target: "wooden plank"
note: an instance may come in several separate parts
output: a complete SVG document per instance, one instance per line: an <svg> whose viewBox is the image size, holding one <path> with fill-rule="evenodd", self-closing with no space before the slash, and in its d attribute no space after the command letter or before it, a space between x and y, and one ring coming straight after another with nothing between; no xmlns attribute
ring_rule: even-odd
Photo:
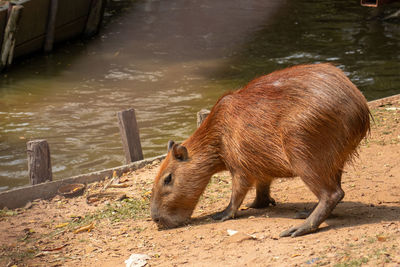
<svg viewBox="0 0 400 267"><path fill-rule="evenodd" d="M205 120L208 115L209 115L210 111L206 109L204 109L200 110L197 114L197 127L199 127L204 120Z"/></svg>
<svg viewBox="0 0 400 267"><path fill-rule="evenodd" d="M36 140L27 142L28 167L29 178L31 185L39 184L48 181L52 181L52 172L49 146L46 140Z"/></svg>
<svg viewBox="0 0 400 267"><path fill-rule="evenodd" d="M114 170L119 177L124 173L142 168L147 165L151 164L155 161L162 160L167 155L163 155L136 162L130 164L81 175L50 182L17 188L6 191L0 192L0 209L6 207L10 209L19 208L25 206L30 201L37 199L48 199L53 197L57 194L58 188L66 184L79 183L85 184L103 180L107 177L112 177Z"/></svg>
<svg viewBox="0 0 400 267"><path fill-rule="evenodd" d="M58 0L51 0L50 5L48 19L46 33L44 47L44 52L48 52L52 51L54 42L54 36L56 21L56 17L58 10Z"/></svg>
<svg viewBox="0 0 400 267"><path fill-rule="evenodd" d="M124 111L118 112L117 115L122 142L125 153L126 163L134 162L143 159L143 155L140 141L139 130L136 120L135 111L134 109L129 109Z"/></svg>
<svg viewBox="0 0 400 267"><path fill-rule="evenodd" d="M9 7L9 3L7 2L0 2L0 47L2 47L3 40L5 29L7 23L8 11Z"/></svg>
<svg viewBox="0 0 400 267"><path fill-rule="evenodd" d="M19 29L16 37L16 41L15 56L17 57L25 55L33 52L42 50L44 44L47 25L48 16L48 12L50 5L50 0L14 0L10 3L16 4L23 5L24 9L23 16L21 17Z"/></svg>
<svg viewBox="0 0 400 267"><path fill-rule="evenodd" d="M84 34L85 37L90 37L97 34L101 25L102 20L103 18L105 7L105 0L92 0L88 18L85 29Z"/></svg>
<svg viewBox="0 0 400 267"><path fill-rule="evenodd" d="M91 3L91 0L59 0L58 4L59 8L59 11L57 15L56 25L56 29L70 23L83 17L87 18L88 16ZM82 33L84 28L80 28L80 33Z"/></svg>
<svg viewBox="0 0 400 267"><path fill-rule="evenodd" d="M57 15L55 35L55 44L72 38L81 35L84 31L90 8L91 0L59 0L58 5L59 6Z"/></svg>
<svg viewBox="0 0 400 267"><path fill-rule="evenodd" d="M54 43L58 43L69 40L72 38L79 36L82 34L87 19L86 17L82 17L70 23L62 25L62 26L56 28L55 33L55 38Z"/></svg>
<svg viewBox="0 0 400 267"><path fill-rule="evenodd" d="M9 17L6 28L4 34L4 40L2 45L0 63L0 70L11 64L12 60L14 56L14 51L15 47L16 37L18 33L19 23L23 7L19 5L14 5L11 9Z"/></svg>

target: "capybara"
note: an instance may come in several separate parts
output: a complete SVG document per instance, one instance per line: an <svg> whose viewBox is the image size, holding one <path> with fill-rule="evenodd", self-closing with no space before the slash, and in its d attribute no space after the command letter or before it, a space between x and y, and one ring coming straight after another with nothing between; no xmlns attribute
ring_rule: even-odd
<svg viewBox="0 0 400 267"><path fill-rule="evenodd" d="M329 64L315 64L290 67L253 80L242 89L225 94L219 99L198 129L180 145L172 141L168 142L168 153L160 168L153 185L151 205L151 216L159 226L169 228L181 225L188 221L201 195L209 182L212 175L223 170L229 170L232 177L232 192L230 202L226 209L213 215L214 219L226 220L234 217L246 194L252 186L256 186L256 197L251 207L262 208L275 203L270 196L270 185L274 178L299 176L308 187L317 197L319 202L304 222L283 232L281 236L299 236L316 231L321 223L328 217L336 205L345 196L341 186L341 179L343 168L356 152L356 148L370 130L370 113L366 100L362 94L341 70Z"/></svg>

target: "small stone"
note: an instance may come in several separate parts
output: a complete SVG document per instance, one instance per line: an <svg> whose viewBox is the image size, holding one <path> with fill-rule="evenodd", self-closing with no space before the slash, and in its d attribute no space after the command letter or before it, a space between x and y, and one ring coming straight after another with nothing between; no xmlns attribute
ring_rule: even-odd
<svg viewBox="0 0 400 267"><path fill-rule="evenodd" d="M229 237L226 241L229 243L240 243L247 240L255 240L257 239L253 236L244 233L240 233L240 232Z"/></svg>
<svg viewBox="0 0 400 267"><path fill-rule="evenodd" d="M388 238L386 236L380 235L378 237L377 235L377 240L381 242L383 242L387 241Z"/></svg>

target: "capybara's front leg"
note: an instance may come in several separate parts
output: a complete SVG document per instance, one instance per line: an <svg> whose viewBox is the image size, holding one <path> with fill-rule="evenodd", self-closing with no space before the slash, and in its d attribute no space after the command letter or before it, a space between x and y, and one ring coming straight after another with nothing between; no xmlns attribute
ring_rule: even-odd
<svg viewBox="0 0 400 267"><path fill-rule="evenodd" d="M319 225L330 215L332 211L344 196L343 190L339 187L336 191L328 193L322 195L317 205L310 215L303 224L293 227L285 231L280 234L281 237L285 237L289 236L294 237L303 235L314 232L318 229Z"/></svg>
<svg viewBox="0 0 400 267"><path fill-rule="evenodd" d="M257 181L256 186L256 196L252 204L251 204L247 206L251 208L258 209L267 208L269 205L276 206L276 202L275 201L270 195L270 185L273 179L269 179L265 181Z"/></svg>
<svg viewBox="0 0 400 267"><path fill-rule="evenodd" d="M235 218L236 213L238 209L242 203L249 189L250 185L242 177L234 176L232 180L232 190L231 199L229 205L222 211L214 214L210 216L215 220L219 220L224 221L226 220Z"/></svg>

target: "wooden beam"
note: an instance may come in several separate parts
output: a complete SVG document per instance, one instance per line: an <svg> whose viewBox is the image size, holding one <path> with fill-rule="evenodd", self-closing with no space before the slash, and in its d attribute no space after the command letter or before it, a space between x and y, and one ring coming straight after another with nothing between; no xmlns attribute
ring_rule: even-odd
<svg viewBox="0 0 400 267"><path fill-rule="evenodd" d="M105 7L106 3L106 0L92 0L87 21L84 32L84 36L86 37L90 37L97 34L101 25L104 14Z"/></svg>
<svg viewBox="0 0 400 267"><path fill-rule="evenodd" d="M50 156L50 151L49 146L46 140L35 140L33 141L29 141L27 144L28 166L28 170L30 182L33 185L45 182L46 181L52 181L52 170Z"/></svg>
<svg viewBox="0 0 400 267"><path fill-rule="evenodd" d="M54 42L55 27L56 23L56 18L58 10L58 0L50 0L50 5L48 19L46 31L45 35L44 52L48 52L52 51Z"/></svg>
<svg viewBox="0 0 400 267"><path fill-rule="evenodd" d="M142 150L139 133L139 129L136 121L135 110L133 109L127 109L129 110L122 111L117 113L118 122L122 140L123 147L125 152L126 162L128 164L143 159L143 155Z"/></svg>
<svg viewBox="0 0 400 267"><path fill-rule="evenodd" d="M12 63L14 53L15 43L16 34L18 29L18 25L21 15L23 7L22 5L15 5L11 7L11 8L9 17L4 34L3 43L1 51L0 66L0 70L4 69L4 68Z"/></svg>

